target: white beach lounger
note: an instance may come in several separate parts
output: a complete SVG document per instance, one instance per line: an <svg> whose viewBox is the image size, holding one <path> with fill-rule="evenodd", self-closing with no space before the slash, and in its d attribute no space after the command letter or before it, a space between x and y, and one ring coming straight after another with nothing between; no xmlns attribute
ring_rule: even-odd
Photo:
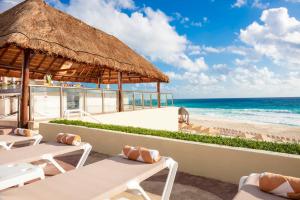
<svg viewBox="0 0 300 200"><path fill-rule="evenodd" d="M43 169L40 167L27 163L19 163L21 164L11 165L0 165L0 190L2 190L15 186L23 186L25 182L31 181L37 179L43 179L45 178Z"/></svg>
<svg viewBox="0 0 300 200"><path fill-rule="evenodd" d="M21 142L25 142L34 141L33 144L34 145L39 144L41 141L43 137L39 134L37 134L31 137L20 136L14 135L0 135L0 150L1 148L1 147L6 150L10 150L15 143Z"/></svg>
<svg viewBox="0 0 300 200"><path fill-rule="evenodd" d="M41 160L46 160L53 164L60 172L64 173L66 171L55 161L54 157L79 150L83 150L83 153L76 167L77 168L82 167L85 162L91 150L92 146L87 143L82 143L77 146L67 145L59 143L53 142L48 142L50 143L45 143L33 146L28 146L20 148L12 149L9 151L0 151L0 165L8 164L27 163L36 161Z"/></svg>
<svg viewBox="0 0 300 200"><path fill-rule="evenodd" d="M239 184L239 190L235 197L234 196L233 200L286 200L286 198L277 196L269 193L264 192L259 189L259 178L260 174L253 173L248 176L245 176L241 177ZM0 198L1 200L1 196L0 194Z"/></svg>
<svg viewBox="0 0 300 200"><path fill-rule="evenodd" d="M174 181L178 165L173 159L164 157L158 162L153 164L149 164L128 160L118 156L107 159L88 165L77 170L73 170L66 173L45 179L45 180L30 184L18 189L13 189L0 193L0 200L16 200L20 199L25 200L64 200L68 199L77 200L84 200L109 199L125 191L130 190L138 191L147 200L151 199L141 187L140 183L163 169L168 168L169 172L162 196L162 200L168 200L170 196Z"/></svg>

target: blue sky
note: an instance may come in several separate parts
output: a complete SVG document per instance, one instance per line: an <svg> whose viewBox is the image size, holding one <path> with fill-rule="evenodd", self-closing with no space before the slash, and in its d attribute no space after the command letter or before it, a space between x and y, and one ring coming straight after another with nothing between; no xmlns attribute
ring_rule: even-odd
<svg viewBox="0 0 300 200"><path fill-rule="evenodd" d="M187 1L179 0L90 0L46 0L49 4L82 20L89 24L117 37L153 63L170 77L171 83L163 85L163 90L172 91L177 98L207 98L230 97L253 97L300 96L300 0L191 0ZM0 12L20 2L20 0L0 0ZM131 89L155 89L152 84L138 84L125 87Z"/></svg>

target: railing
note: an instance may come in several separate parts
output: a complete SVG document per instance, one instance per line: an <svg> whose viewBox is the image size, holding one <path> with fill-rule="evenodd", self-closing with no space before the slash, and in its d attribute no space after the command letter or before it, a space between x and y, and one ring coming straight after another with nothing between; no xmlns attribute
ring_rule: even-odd
<svg viewBox="0 0 300 200"><path fill-rule="evenodd" d="M8 92L4 90L0 93L0 119L6 118L13 115L17 114L17 121L19 121L18 110L19 110L20 94ZM4 91L4 94L3 92Z"/></svg>
<svg viewBox="0 0 300 200"><path fill-rule="evenodd" d="M94 88L81 88L71 87L49 86L44 86L30 85L30 107L29 116L30 120L43 119L64 118L66 113L72 113L72 111L81 110L76 113L80 115L82 114L86 116L97 115L97 114L117 112L119 108L118 98L119 90L109 90ZM152 108L158 107L157 98L157 92L133 91L122 91L123 109L125 111ZM171 93L161 93L161 106L173 106L173 97Z"/></svg>
<svg viewBox="0 0 300 200"><path fill-rule="evenodd" d="M81 120L83 117L88 117L96 122L100 123L100 122L97 118L93 117L94 116L89 113L79 109L77 111L77 109L75 110L66 110L64 113L63 119L64 118L68 119L70 118L70 114L75 113L79 113L80 115Z"/></svg>
<svg viewBox="0 0 300 200"><path fill-rule="evenodd" d="M158 101L157 99L158 93L154 92L142 91L123 91L122 94L124 111L135 110L151 108L156 108L158 105ZM170 93L160 93L160 101L161 107L173 106L173 95Z"/></svg>

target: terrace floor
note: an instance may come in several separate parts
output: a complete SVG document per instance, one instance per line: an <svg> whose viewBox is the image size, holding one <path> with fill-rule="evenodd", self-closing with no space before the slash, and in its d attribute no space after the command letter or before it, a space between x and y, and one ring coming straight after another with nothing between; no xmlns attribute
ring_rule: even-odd
<svg viewBox="0 0 300 200"><path fill-rule="evenodd" d="M231 200L237 192L237 185L197 176L195 176L185 173L181 172L177 172L176 177L171 196L170 200L203 200ZM148 194L155 199L159 199L159 195L162 195L163 188L167 175L168 170L166 170L148 179L141 184ZM75 165L80 156L80 152L57 158L66 168L72 168L71 165ZM108 157L109 156L92 151L86 162L86 165L99 161ZM137 200L142 198L137 197L127 193L123 193L121 196L126 198L131 199ZM53 167L51 171L51 168L48 173L56 173Z"/></svg>
<svg viewBox="0 0 300 200"><path fill-rule="evenodd" d="M226 200L230 200L234 197L237 192L237 185L216 180L192 175L178 171L176 177L171 196L171 200ZM146 191L152 199L158 199L162 193L168 171L165 170L148 179L141 184ZM66 170L74 169L74 167L78 161L81 155L81 151L55 158ZM96 152L91 152L85 164L86 165L102 160L110 156L103 154ZM51 166L47 166L45 169L46 176L51 176L55 175L59 173L55 167ZM113 199L116 200L120 197L125 197L126 199L139 200L143 198L128 193L124 193ZM0 135L5 133L11 129L7 127L0 127Z"/></svg>

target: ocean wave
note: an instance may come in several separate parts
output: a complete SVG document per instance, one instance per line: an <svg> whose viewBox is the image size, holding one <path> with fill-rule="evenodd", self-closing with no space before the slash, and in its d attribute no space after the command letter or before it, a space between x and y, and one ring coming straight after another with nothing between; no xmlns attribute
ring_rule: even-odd
<svg viewBox="0 0 300 200"><path fill-rule="evenodd" d="M243 120L257 122L265 123L280 124L296 126L300 126L300 112L293 112L289 110L285 110L263 109L225 109L215 108L217 109L209 108L188 108L189 112L190 110L191 115L203 115L213 117L229 118L230 119Z"/></svg>

